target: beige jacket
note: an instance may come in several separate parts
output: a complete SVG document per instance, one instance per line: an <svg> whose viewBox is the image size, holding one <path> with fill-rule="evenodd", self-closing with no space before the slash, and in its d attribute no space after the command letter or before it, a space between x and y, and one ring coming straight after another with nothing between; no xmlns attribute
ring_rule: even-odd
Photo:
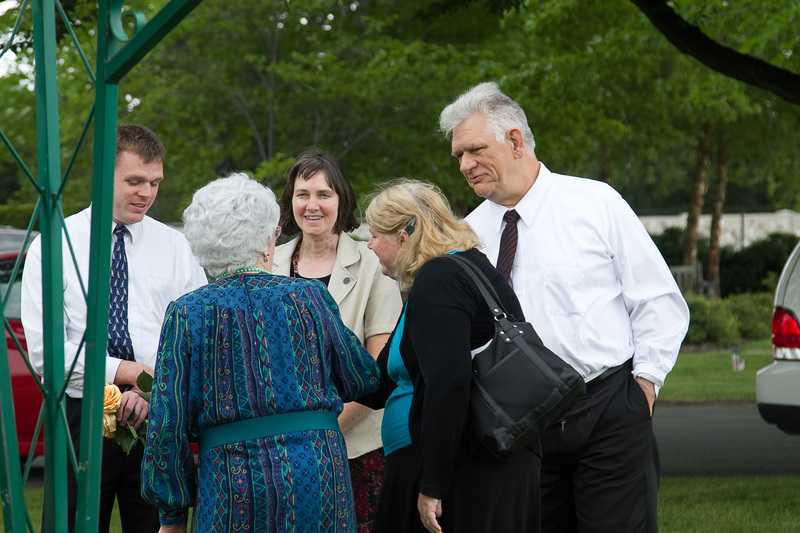
<svg viewBox="0 0 800 533"><path fill-rule="evenodd" d="M327 289L339 306L343 323L355 333L362 342L375 335L392 333L402 309L402 303L398 284L381 273L380 265L374 253L367 248L366 243L354 240L346 234L341 234L338 243L336 260ZM374 411L344 434L349 458L357 457L381 447L380 431L383 411ZM275 274L289 276L292 256L299 241L298 237L276 248L272 270Z"/></svg>

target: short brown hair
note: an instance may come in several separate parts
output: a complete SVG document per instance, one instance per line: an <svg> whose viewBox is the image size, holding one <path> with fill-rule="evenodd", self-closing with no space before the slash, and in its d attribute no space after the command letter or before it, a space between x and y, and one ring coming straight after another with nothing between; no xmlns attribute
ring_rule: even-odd
<svg viewBox="0 0 800 533"><path fill-rule="evenodd" d="M165 146L156 134L148 128L144 126L133 124L123 124L117 126L116 135L116 145L115 158L119 158L122 153L126 151L140 156L145 163L158 162L163 162L166 152Z"/></svg>
<svg viewBox="0 0 800 533"><path fill-rule="evenodd" d="M337 194L339 201L337 217L333 230L337 234L344 232L349 232L359 227L359 222L355 215L357 204L354 191L339 162L331 154L317 147L309 147L302 151L295 160L288 173L287 182L280 200L281 212L280 225L285 235L293 235L301 231L295 220L292 208L292 201L295 189L295 184L298 178L309 179L318 172L324 172L328 184Z"/></svg>

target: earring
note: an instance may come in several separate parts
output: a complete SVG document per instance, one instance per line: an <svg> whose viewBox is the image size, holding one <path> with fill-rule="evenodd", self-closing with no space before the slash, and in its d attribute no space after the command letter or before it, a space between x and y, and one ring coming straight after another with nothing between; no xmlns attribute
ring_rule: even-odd
<svg viewBox="0 0 800 533"><path fill-rule="evenodd" d="M270 255L269 251L264 254L264 262L267 263L269 259Z"/></svg>

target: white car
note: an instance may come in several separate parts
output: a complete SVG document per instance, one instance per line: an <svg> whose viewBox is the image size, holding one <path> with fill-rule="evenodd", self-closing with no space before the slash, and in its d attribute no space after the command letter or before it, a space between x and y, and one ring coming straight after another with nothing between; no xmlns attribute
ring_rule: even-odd
<svg viewBox="0 0 800 533"><path fill-rule="evenodd" d="M800 244L798 244L789 256L777 283L772 318L773 364L758 370L756 378L756 394L758 409L763 419L790 434L800 434L800 323L798 319L800 315Z"/></svg>

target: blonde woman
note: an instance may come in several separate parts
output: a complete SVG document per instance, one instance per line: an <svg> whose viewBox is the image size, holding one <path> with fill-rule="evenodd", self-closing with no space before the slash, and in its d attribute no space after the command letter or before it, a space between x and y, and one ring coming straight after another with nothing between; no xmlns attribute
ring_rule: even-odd
<svg viewBox="0 0 800 533"><path fill-rule="evenodd" d="M539 478L540 456L538 441L507 463L497 460L474 436L468 424L472 351L485 345L494 334L493 316L470 277L447 254L459 254L476 265L491 281L505 310L517 319L524 318L514 291L478 249L478 238L464 221L454 216L441 192L429 183L405 179L387 183L373 196L365 213L371 236L368 246L378 257L384 274L396 279L409 296L402 315L378 362L382 369L381 390L364 401L376 407L386 398L382 434L386 456L385 474L375 525L375 532L445 531L496 532L539 532Z"/></svg>

